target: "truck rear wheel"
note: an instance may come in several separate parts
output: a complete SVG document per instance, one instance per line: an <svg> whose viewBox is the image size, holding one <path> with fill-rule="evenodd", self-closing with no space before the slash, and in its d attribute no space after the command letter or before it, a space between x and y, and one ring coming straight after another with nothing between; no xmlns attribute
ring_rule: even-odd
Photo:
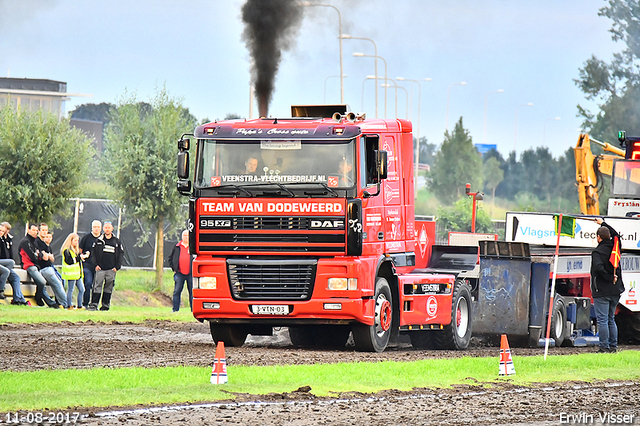
<svg viewBox="0 0 640 426"><path fill-rule="evenodd" d="M556 294L554 300L551 323L550 337L554 339L556 347L560 347L565 339L566 325L566 305L563 297Z"/></svg>
<svg viewBox="0 0 640 426"><path fill-rule="evenodd" d="M374 299L375 303L374 322L371 326L359 323L352 326L352 331L356 350L372 352L381 352L386 349L391 333L391 328L393 313L393 302L390 288L386 279L382 277L378 277L376 281L375 294Z"/></svg>
<svg viewBox="0 0 640 426"><path fill-rule="evenodd" d="M242 325L232 324L218 324L210 322L210 329L212 337L215 343L222 341L228 347L238 347L243 345L248 334L246 327Z"/></svg>
<svg viewBox="0 0 640 426"><path fill-rule="evenodd" d="M451 321L442 331L434 333L434 343L438 349L454 349L458 350L467 348L471 339L472 317L471 293L468 285L460 282L456 282L452 296Z"/></svg>
<svg viewBox="0 0 640 426"><path fill-rule="evenodd" d="M640 312L625 312L617 314L615 318L619 329L619 342L628 342L634 344L640 344Z"/></svg>

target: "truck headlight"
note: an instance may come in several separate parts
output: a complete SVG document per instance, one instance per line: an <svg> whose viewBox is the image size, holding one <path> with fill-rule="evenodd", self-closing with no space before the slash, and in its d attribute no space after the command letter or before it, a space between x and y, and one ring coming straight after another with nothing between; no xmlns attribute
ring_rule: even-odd
<svg viewBox="0 0 640 426"><path fill-rule="evenodd" d="M215 277L198 277L200 278L196 278L196 288L205 289L216 289L217 287L217 278Z"/></svg>
<svg viewBox="0 0 640 426"><path fill-rule="evenodd" d="M328 290L357 290L357 278L328 278Z"/></svg>

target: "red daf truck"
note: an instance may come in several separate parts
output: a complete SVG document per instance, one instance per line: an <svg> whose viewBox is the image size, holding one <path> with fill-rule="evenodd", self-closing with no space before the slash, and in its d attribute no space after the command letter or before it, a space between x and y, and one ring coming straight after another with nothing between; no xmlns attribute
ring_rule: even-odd
<svg viewBox="0 0 640 426"><path fill-rule="evenodd" d="M268 118L218 121L196 127L194 136L196 144L194 181L189 177L189 140L184 135L178 143L178 190L189 198L190 251L196 255L193 265L193 313L196 319L209 321L213 339L231 346L243 344L247 335L271 335L274 327L288 327L292 342L299 346L344 346L351 332L357 350L382 352L401 331L413 331L411 339L416 347L467 348L471 334L471 288L463 275L425 271L435 237L435 222L414 219L413 135L410 121L402 120L369 119L346 111L345 105L335 106L292 106L292 118ZM477 248L469 265L472 270L477 264ZM437 340L422 331L438 330Z"/></svg>

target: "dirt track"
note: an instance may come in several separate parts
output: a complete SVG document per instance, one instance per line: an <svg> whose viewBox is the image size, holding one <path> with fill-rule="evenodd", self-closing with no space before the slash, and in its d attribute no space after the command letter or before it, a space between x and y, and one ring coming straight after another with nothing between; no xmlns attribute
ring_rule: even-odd
<svg viewBox="0 0 640 426"><path fill-rule="evenodd" d="M162 424L200 425L211 424L323 425L468 424L561 424L561 414L591 416L597 425L600 412L618 415L634 415L634 422L640 425L640 383L631 383L564 383L523 389L504 384L497 388L463 386L450 390L416 389L411 392L388 391L373 395L338 395L331 399L317 398L305 388L293 393L260 397L239 395L235 402L161 411L126 412L111 416L94 416L109 410L89 410L96 414L83 420L84 424L116 425L124 422L135 425ZM21 370L71 368L181 365L210 366L215 350L206 324L150 321L143 324L64 323L59 325L0 325L0 370ZM408 361L421 359L468 356L497 356L498 348L478 345L466 351L415 351L407 344L401 344L382 353L358 353L347 347L336 357L336 351L307 350L292 348L285 328L275 336L252 338L241 348L226 348L227 362L231 365L264 365L395 360ZM594 350L586 348L552 348L552 354L580 353ZM539 355L540 349L512 348L514 355ZM637 351L640 347L630 346L622 349ZM34 362L35 351L39 354Z"/></svg>

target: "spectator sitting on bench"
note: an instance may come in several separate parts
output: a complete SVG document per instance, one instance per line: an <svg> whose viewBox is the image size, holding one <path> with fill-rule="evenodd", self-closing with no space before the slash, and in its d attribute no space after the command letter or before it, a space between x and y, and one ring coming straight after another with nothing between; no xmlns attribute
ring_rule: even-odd
<svg viewBox="0 0 640 426"><path fill-rule="evenodd" d="M52 308L59 308L60 304L52 300L46 291L46 281L40 272L38 265L40 252L36 245L36 239L38 235L38 226L35 224L30 224L26 235L19 244L19 252L23 268L35 283L36 287L35 302L42 307L45 303Z"/></svg>
<svg viewBox="0 0 640 426"><path fill-rule="evenodd" d="M40 250L39 265L41 274L54 291L56 301L66 309L70 306L67 305L67 297L59 274L53 265L55 257L49 244L52 238L46 223L41 223L39 229L39 236L36 240L36 247Z"/></svg>
<svg viewBox="0 0 640 426"><path fill-rule="evenodd" d="M4 292L5 284L8 279L13 289L13 296L11 304L16 305L27 305L21 290L21 283L18 274L13 270L15 266L15 262L12 255L12 236L9 234L10 226L7 221L0 224L0 299L5 299Z"/></svg>

